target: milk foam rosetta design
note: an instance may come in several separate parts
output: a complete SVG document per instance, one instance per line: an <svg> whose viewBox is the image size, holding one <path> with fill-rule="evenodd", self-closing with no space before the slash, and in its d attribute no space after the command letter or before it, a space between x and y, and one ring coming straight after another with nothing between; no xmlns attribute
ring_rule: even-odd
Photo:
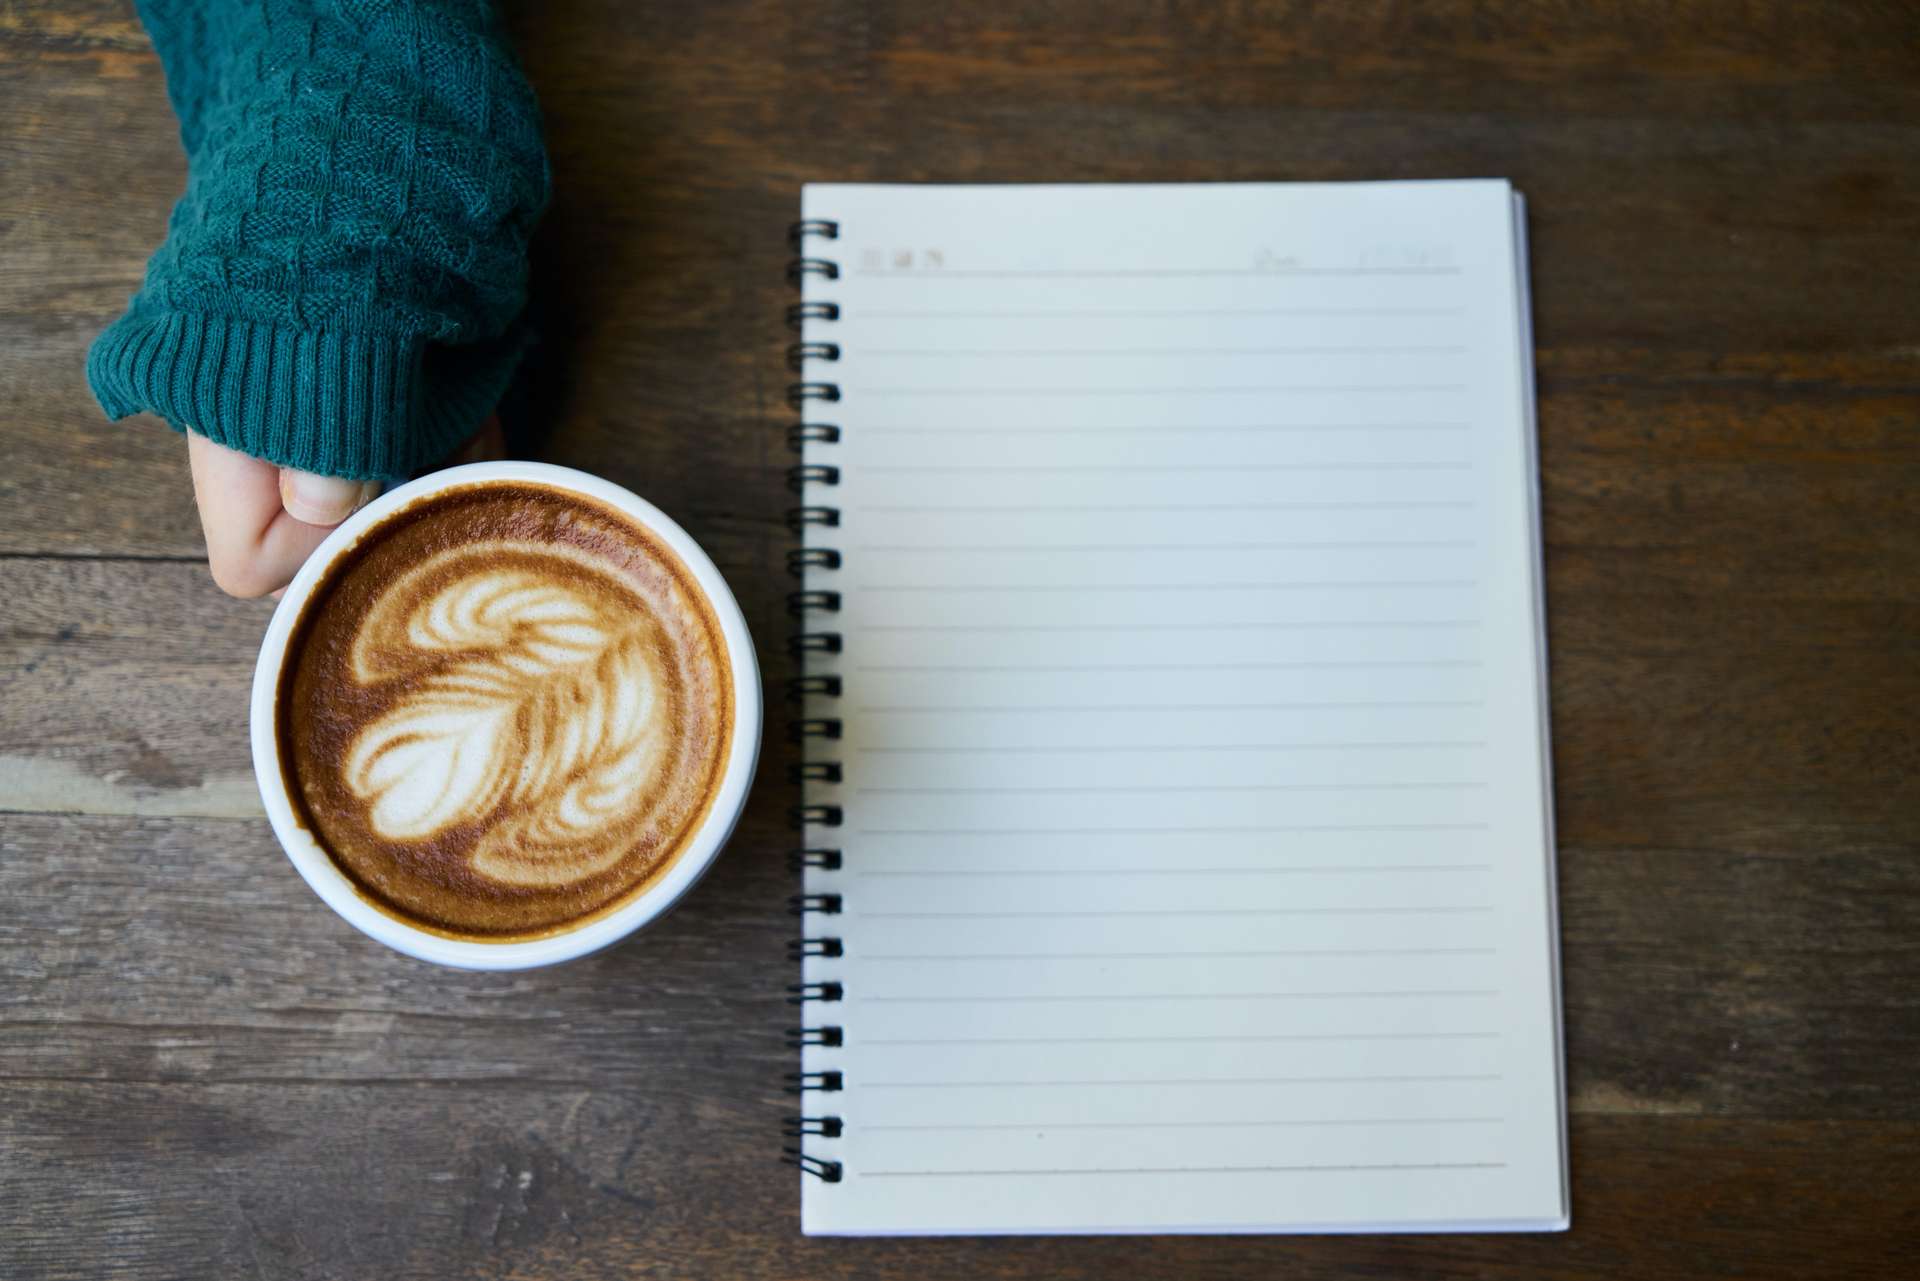
<svg viewBox="0 0 1920 1281"><path fill-rule="evenodd" d="M461 938L506 942L572 929L631 900L664 875L695 842L727 772L733 741L733 680L725 631L698 579L652 531L613 508L554 487L507 482L459 486L409 505L374 526L328 568L294 624L279 688L275 731L294 815L366 902L405 922Z"/></svg>
<svg viewBox="0 0 1920 1281"><path fill-rule="evenodd" d="M504 885L557 888L607 870L627 853L615 834L633 827L658 800L660 776L675 765L676 724L670 673L656 620L615 593L587 589L602 571L588 555L550 542L527 544L495 541L444 549L413 568L383 591L353 638L349 665L353 679L368 687L401 680L404 693L354 736L341 764L344 781L366 807L368 827L387 842L420 841L460 826L486 823L469 860L476 871ZM557 558L556 573L539 572Z"/></svg>

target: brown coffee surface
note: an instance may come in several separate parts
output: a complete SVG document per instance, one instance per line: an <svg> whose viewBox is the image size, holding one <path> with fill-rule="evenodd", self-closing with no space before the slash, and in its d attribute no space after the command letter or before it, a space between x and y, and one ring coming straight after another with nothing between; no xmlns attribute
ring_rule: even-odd
<svg viewBox="0 0 1920 1281"><path fill-rule="evenodd" d="M276 724L283 770L297 816L367 900L400 920L455 937L502 942L563 932L614 909L652 884L682 853L720 787L733 729L732 683L723 634L710 604L686 567L655 536L610 507L551 487L525 483L481 484L453 489L408 507L370 529L331 569L296 621L279 689Z"/></svg>

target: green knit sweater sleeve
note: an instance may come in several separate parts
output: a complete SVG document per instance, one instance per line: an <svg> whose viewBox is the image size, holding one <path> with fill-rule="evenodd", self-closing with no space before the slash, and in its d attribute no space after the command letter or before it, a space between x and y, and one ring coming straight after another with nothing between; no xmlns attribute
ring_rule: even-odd
<svg viewBox="0 0 1920 1281"><path fill-rule="evenodd" d="M535 101L489 0L141 0L138 8L161 57L188 158L187 187L129 311L97 338L88 357L89 384L110 418L145 411L282 466L360 479L396 478L436 461L467 439L498 403L529 339L525 318L528 237L548 198L549 177Z"/></svg>

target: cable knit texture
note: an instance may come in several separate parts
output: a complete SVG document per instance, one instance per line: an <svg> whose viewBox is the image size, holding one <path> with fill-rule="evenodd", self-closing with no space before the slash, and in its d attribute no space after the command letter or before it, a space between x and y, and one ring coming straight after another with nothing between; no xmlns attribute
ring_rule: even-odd
<svg viewBox="0 0 1920 1281"><path fill-rule="evenodd" d="M548 197L549 177L535 101L489 0L144 0L137 6L162 60L188 160L187 187L129 311L96 339L88 358L89 384L110 418L147 410L241 451L304 470L360 479L401 477L447 455L473 433L501 398L528 340L525 311L528 239Z"/></svg>

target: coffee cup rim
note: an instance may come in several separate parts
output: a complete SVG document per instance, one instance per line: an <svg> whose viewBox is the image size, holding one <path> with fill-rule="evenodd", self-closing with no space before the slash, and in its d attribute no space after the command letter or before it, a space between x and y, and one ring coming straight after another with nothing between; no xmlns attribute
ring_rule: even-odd
<svg viewBox="0 0 1920 1281"><path fill-rule="evenodd" d="M742 610L711 558L675 520L631 491L589 473L550 464L510 461L466 464L430 474L385 492L332 530L292 579L267 625L256 664L250 699L250 738L255 777L272 830L296 871L330 908L364 934L404 954L438 965L475 970L517 970L562 963L609 947L667 913L716 860L743 812L758 758L762 725L761 688L755 652ZM725 642L733 689L734 726L720 785L685 849L663 875L631 900L577 928L545 937L494 943L446 937L398 919L369 902L297 818L283 772L276 722L279 687L295 622L327 571L374 526L419 501L466 485L516 482L543 485L605 503L637 522L668 546L692 575L711 606Z"/></svg>

